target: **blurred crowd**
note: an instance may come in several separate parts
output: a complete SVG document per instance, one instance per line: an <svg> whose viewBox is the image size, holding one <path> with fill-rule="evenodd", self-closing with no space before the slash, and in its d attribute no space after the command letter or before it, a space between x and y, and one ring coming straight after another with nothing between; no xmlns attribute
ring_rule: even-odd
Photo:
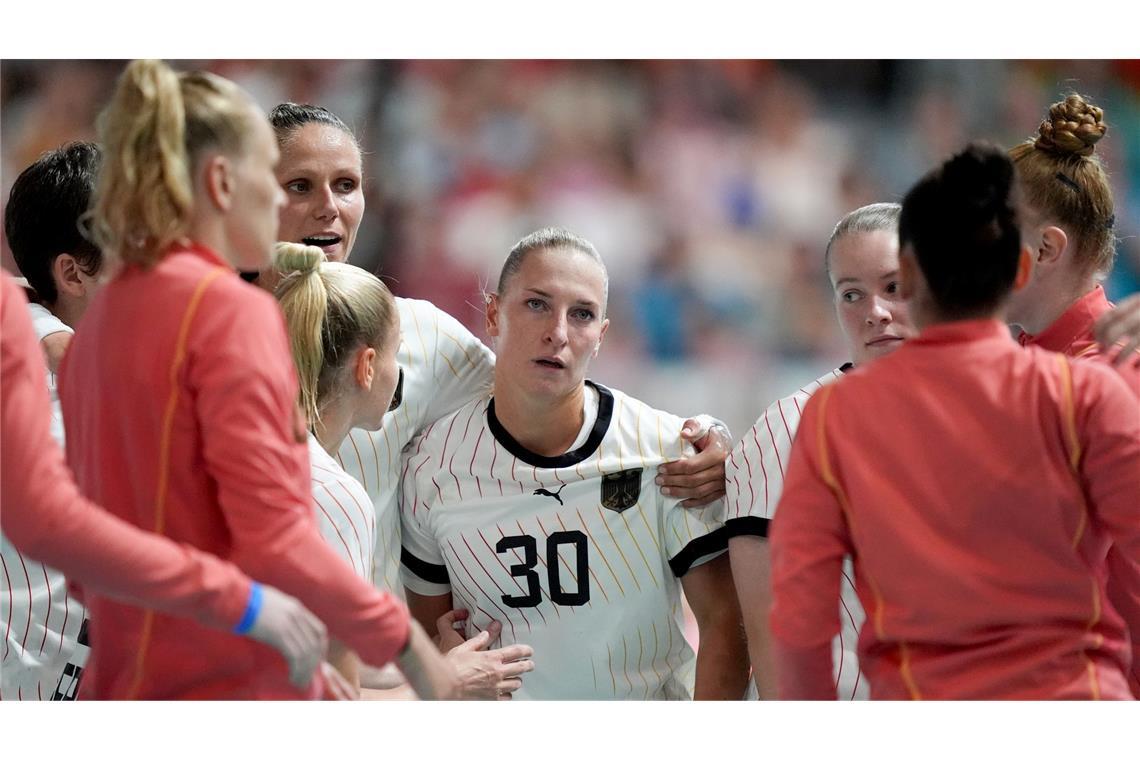
<svg viewBox="0 0 1140 760"><path fill-rule="evenodd" d="M386 277L395 294L429 299L484 336L481 297L513 242L539 226L562 225L594 241L611 271L610 332L593 376L676 414L715 413L741 434L769 402L845 360L823 265L823 247L836 221L855 206L899 198L922 173L974 137L1008 146L1033 135L1049 104L1073 88L1103 107L1111 130L1096 149L1111 171L1117 203L1118 261L1105 289L1116 298L1140 289L1140 61L245 61L178 61L180 66L213 70L244 86L266 109L286 99L326 106L354 128L364 149L367 209L352 261ZM18 172L41 152L72 139L95 139L95 119L125 61L5 61L0 69L0 175L5 199ZM4 266L14 270L5 245Z"/></svg>

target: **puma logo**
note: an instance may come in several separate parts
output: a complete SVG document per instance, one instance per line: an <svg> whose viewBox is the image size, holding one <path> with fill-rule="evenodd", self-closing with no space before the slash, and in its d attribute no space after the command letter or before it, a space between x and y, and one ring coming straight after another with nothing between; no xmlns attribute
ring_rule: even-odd
<svg viewBox="0 0 1140 760"><path fill-rule="evenodd" d="M557 500L559 504L565 506L560 496L561 490L564 490L566 484L563 484L558 490L557 492L552 492L544 488L536 489L533 493L533 495L540 495L552 497Z"/></svg>

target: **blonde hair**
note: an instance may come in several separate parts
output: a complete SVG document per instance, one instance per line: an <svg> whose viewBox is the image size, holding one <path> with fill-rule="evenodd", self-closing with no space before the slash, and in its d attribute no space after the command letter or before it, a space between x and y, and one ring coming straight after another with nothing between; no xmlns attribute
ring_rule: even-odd
<svg viewBox="0 0 1140 760"><path fill-rule="evenodd" d="M352 265L326 261L323 251L318 247L283 242L276 245L274 267L285 276L274 291L284 314L301 389L301 402L312 426L318 421L321 406L339 390L346 376L342 371L358 348L368 346L378 350L396 318L396 303L388 288L374 275Z"/></svg>
<svg viewBox="0 0 1140 760"><path fill-rule="evenodd" d="M1094 155L1095 145L1107 132L1103 111L1075 92L1050 107L1047 117L1039 126L1037 135L1011 149L1008 154L1014 162L1025 200L1030 208L1065 227L1075 238L1074 260L1083 274L1105 274L1111 269L1115 252L1114 219L1114 200L1106 169L1098 156Z"/></svg>
<svg viewBox="0 0 1140 760"><path fill-rule="evenodd" d="M194 210L193 166L205 150L214 149L236 154L244 148L253 112L249 98L229 80L204 72L177 73L160 60L139 60L131 62L121 75L109 105L99 117L98 132L105 156L90 215L91 235L108 257L122 262L146 265L154 263L171 243L187 233Z"/></svg>

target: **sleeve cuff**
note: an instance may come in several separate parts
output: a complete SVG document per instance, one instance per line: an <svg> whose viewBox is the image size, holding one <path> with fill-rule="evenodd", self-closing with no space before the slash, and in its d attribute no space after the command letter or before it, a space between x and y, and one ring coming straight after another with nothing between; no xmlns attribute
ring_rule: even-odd
<svg viewBox="0 0 1140 760"><path fill-rule="evenodd" d="M670 568L676 577L681 577L693 567L707 561L727 548L728 534L723 526L708 534L696 538L690 542L677 554L669 560Z"/></svg>
<svg viewBox="0 0 1140 760"><path fill-rule="evenodd" d="M767 539L770 526L772 519L754 516L727 519L724 528L728 538L744 535L752 535Z"/></svg>

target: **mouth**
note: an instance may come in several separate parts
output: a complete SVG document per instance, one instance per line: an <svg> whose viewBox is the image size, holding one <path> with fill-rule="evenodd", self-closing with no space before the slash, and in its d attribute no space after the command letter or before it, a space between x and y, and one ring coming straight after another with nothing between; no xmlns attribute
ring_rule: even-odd
<svg viewBox="0 0 1140 760"><path fill-rule="evenodd" d="M565 368L565 364L561 360L554 357L543 357L532 361L539 366L549 369L561 370Z"/></svg>
<svg viewBox="0 0 1140 760"><path fill-rule="evenodd" d="M898 336L890 335L883 335L866 342L865 345L869 347L876 346L882 346L891 344L896 342L900 342L904 339Z"/></svg>
<svg viewBox="0 0 1140 760"><path fill-rule="evenodd" d="M319 235L309 236L302 238L301 242L306 245L315 246L322 249L327 254L341 244L343 237L335 234L321 234Z"/></svg>

